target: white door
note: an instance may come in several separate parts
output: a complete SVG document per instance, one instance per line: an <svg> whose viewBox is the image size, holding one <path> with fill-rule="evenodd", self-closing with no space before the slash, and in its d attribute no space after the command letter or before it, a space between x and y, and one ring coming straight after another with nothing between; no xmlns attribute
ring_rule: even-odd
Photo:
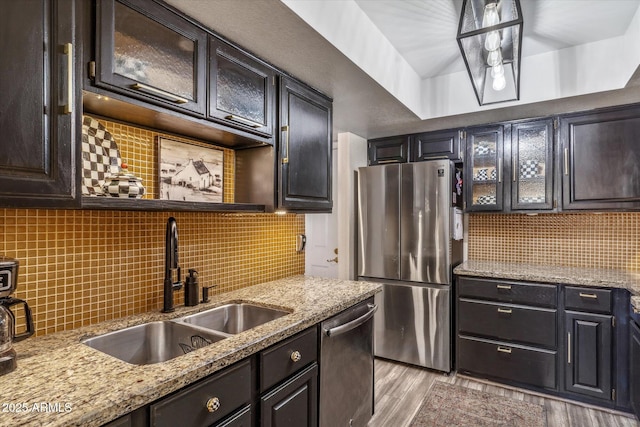
<svg viewBox="0 0 640 427"><path fill-rule="evenodd" d="M305 252L305 275L323 277L334 278L338 278L338 264L339 258L337 253L338 243L338 238L337 227L338 223L337 194L338 182L337 151L334 143L332 158L332 188L333 208L331 214L305 214L305 225L307 241Z"/></svg>

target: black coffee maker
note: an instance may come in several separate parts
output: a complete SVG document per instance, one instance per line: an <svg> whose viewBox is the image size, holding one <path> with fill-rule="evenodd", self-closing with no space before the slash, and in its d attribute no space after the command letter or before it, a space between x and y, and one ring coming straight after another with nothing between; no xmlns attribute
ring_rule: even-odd
<svg viewBox="0 0 640 427"><path fill-rule="evenodd" d="M27 303L24 301L10 296L15 290L17 286L18 268L19 262L14 259L0 256L0 375L8 373L16 369L17 365L16 360L16 353L12 345L14 341L19 341L29 337L33 334L34 329L31 311ZM23 304L26 320L26 331L20 334L16 335L15 330L15 317L10 307L19 304Z"/></svg>

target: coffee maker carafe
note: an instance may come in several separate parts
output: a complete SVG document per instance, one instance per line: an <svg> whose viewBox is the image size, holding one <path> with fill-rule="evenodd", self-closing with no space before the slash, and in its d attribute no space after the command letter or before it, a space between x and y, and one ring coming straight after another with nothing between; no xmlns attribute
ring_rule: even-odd
<svg viewBox="0 0 640 427"><path fill-rule="evenodd" d="M13 347L13 342L22 340L32 335L34 330L31 310L25 301L10 296L15 290L17 286L18 267L19 263L14 259L0 256L0 375L2 375L15 370L17 366L16 359L16 353ZM16 335L15 330L15 316L9 307L21 304L23 305L26 319L26 331L20 334Z"/></svg>

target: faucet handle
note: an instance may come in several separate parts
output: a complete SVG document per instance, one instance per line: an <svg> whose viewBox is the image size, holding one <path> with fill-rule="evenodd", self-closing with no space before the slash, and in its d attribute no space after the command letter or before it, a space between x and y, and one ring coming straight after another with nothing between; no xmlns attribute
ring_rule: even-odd
<svg viewBox="0 0 640 427"><path fill-rule="evenodd" d="M202 301L200 302L204 303L209 302L209 289L216 287L217 285L214 284L207 287L203 286L202 289Z"/></svg>

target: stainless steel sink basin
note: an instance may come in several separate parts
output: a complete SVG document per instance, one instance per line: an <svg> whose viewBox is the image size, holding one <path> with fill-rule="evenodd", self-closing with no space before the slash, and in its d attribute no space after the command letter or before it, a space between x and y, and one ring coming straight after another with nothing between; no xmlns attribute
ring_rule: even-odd
<svg viewBox="0 0 640 427"><path fill-rule="evenodd" d="M189 324L208 329L229 334L236 334L258 326L291 313L290 312L246 303L231 303L195 314L184 317L176 320L178 322Z"/></svg>
<svg viewBox="0 0 640 427"><path fill-rule="evenodd" d="M227 336L210 331L194 328L184 324L167 321L156 321L112 332L82 341L88 346L126 362L138 365L144 365L163 362L223 339Z"/></svg>

